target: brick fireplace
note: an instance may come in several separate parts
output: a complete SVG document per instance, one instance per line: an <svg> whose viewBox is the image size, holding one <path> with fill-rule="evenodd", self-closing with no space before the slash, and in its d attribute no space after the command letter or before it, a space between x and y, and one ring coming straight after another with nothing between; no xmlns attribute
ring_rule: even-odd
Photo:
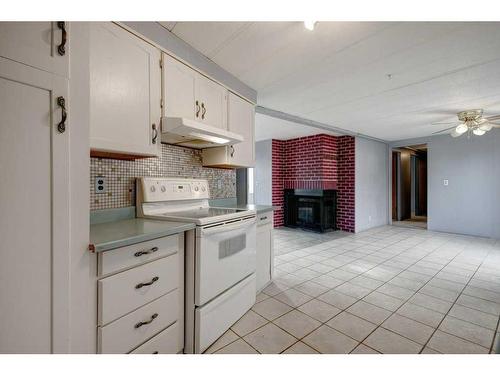
<svg viewBox="0 0 500 375"><path fill-rule="evenodd" d="M337 228L354 233L354 149L355 145L354 137L346 136L337 137L323 134L282 141L278 140L272 140L272 204L283 208L274 212L274 227L284 226L284 189L310 189L337 190Z"/></svg>

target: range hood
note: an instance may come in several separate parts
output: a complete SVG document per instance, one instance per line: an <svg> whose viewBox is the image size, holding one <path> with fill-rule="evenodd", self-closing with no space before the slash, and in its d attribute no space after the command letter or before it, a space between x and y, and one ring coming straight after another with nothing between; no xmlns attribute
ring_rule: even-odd
<svg viewBox="0 0 500 375"><path fill-rule="evenodd" d="M162 142L186 147L201 149L235 144L243 141L245 139L240 135L223 129L186 118L176 117L162 117L162 133L161 138Z"/></svg>

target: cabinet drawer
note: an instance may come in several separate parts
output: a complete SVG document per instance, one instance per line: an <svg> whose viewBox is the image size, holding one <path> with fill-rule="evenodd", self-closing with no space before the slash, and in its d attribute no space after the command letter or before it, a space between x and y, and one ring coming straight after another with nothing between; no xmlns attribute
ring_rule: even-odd
<svg viewBox="0 0 500 375"><path fill-rule="evenodd" d="M265 225L271 223L273 218L273 211L269 211L267 212L261 213L257 215L257 226Z"/></svg>
<svg viewBox="0 0 500 375"><path fill-rule="evenodd" d="M157 239L136 244L104 252L99 254L98 263L98 276L102 276L142 264L149 261L172 254L177 253L180 245L183 241L183 234L179 235L174 235Z"/></svg>
<svg viewBox="0 0 500 375"><path fill-rule="evenodd" d="M179 323L177 322L172 325L148 341L131 352L131 354L176 354L181 350L183 345L179 341Z"/></svg>
<svg viewBox="0 0 500 375"><path fill-rule="evenodd" d="M127 353L156 334L176 321L179 317L179 290L175 289L167 294L106 326L98 328L99 342L99 352L107 354L122 354ZM141 322L148 324L140 324Z"/></svg>
<svg viewBox="0 0 500 375"><path fill-rule="evenodd" d="M174 254L169 256L115 275L103 279L98 281L98 321L101 326L107 324L112 321L149 302L178 287L178 277L179 267L178 254Z"/></svg>

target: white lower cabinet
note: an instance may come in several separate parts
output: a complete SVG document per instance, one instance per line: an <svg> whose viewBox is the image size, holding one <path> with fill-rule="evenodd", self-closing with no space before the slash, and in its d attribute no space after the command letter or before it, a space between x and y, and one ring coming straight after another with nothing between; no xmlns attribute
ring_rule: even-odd
<svg viewBox="0 0 500 375"><path fill-rule="evenodd" d="M16 56L8 54L9 60L0 56L0 170L1 174L0 191L0 294L0 353L35 354L61 353L68 352L69 321L69 277L70 247L69 166L70 152L69 132L71 128L69 103L68 96L68 80L58 75L13 61ZM19 53L28 53L32 42L33 60L19 58L27 63L38 62L38 51L46 46L48 56L50 44L35 45L36 40L31 41L30 35L41 35L42 29L38 23L26 29L27 35L19 40ZM17 34L10 34L15 30L22 32L23 28L16 23L1 24L0 29L0 53L10 52L2 50L8 40L15 42ZM63 100L65 108L61 106Z"/></svg>
<svg viewBox="0 0 500 375"><path fill-rule="evenodd" d="M273 225L273 211L257 214L256 257L256 287L258 293L271 281L273 276L274 262Z"/></svg>
<svg viewBox="0 0 500 375"><path fill-rule="evenodd" d="M98 279L98 352L111 354L128 353L175 353L182 352L184 347L184 235L175 235L112 250L99 254L99 275L103 269L116 271ZM144 252L160 257L143 259L138 254Z"/></svg>
<svg viewBox="0 0 500 375"><path fill-rule="evenodd" d="M180 352L178 343L176 339L179 335L183 335L183 331L179 322L176 322L137 348L130 352L132 354L174 354Z"/></svg>

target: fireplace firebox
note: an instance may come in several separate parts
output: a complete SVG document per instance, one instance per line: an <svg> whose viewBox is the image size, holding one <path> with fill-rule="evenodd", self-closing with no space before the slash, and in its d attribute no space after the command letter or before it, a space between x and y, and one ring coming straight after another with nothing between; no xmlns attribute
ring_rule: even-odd
<svg viewBox="0 0 500 375"><path fill-rule="evenodd" d="M284 212L285 226L294 228L299 227L319 232L331 231L336 229L337 192L333 190L307 189L285 189L285 203Z"/></svg>

